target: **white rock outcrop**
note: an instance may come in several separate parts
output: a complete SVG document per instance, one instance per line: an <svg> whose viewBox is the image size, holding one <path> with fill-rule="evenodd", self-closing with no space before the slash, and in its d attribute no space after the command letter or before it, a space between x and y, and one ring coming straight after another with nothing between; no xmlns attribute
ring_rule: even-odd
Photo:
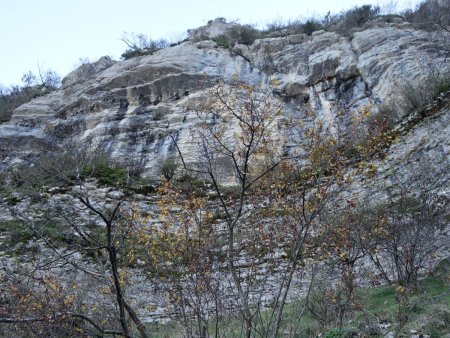
<svg viewBox="0 0 450 338"><path fill-rule="evenodd" d="M230 82L237 80L251 84L269 86L283 103L284 115L312 120L307 113L312 111L329 126L344 126L348 124L354 113L363 107L385 101L396 92L399 83L421 81L436 69L444 73L450 71L450 64L440 52L438 42L427 32L414 29L406 24L383 24L353 34L353 39L330 32L319 31L309 36L303 34L256 40L251 46L237 45L231 50L220 48L211 40L196 42L194 38L156 53L119 62L104 57L92 64L85 64L65 77L60 90L34 100L16 109L10 123L0 125L0 141L9 147L22 147L22 153L36 153L32 140L43 140L50 137L62 146L70 142L91 139L103 144L112 158L120 161L139 160L144 164L146 176L154 174L157 164L166 157L174 155L176 150L172 140L173 136L190 159L195 161L195 145L192 140L192 131L197 127L196 109L206 101L205 91L219 81ZM219 18L205 26L191 32L191 37L213 38L234 27ZM12 157L1 158L0 166L8 165ZM286 143L298 143L302 140L288 138Z"/></svg>

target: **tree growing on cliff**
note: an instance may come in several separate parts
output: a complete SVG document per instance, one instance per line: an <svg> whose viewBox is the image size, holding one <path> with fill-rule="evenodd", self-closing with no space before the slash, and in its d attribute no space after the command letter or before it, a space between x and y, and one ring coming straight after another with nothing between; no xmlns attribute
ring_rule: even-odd
<svg viewBox="0 0 450 338"><path fill-rule="evenodd" d="M198 146L199 155L197 164L186 163L185 156L175 141L182 164L187 173L195 174L207 181L217 205L202 203L202 207L193 205L193 213L221 214L219 223L210 226L213 233L223 228L221 247L214 250L220 250L227 267L227 274L221 280L231 282L233 289L229 295L216 293L213 297L236 298L242 335L248 338L255 334L266 337L277 337L283 324L284 308L294 282L306 284L301 279L305 272L303 261L311 257L314 244L313 228L319 233L318 217L332 197L338 193L345 180L342 174L343 167L342 144L320 124L306 131L307 141L297 153L288 154L283 148L284 141L278 132L278 128L290 129L294 125L282 117L281 104L270 87L264 88L243 83L226 84L220 83L207 92L208 104L199 108L198 116L202 125L193 140ZM198 267L194 275L204 276L211 272ZM262 310L269 300L271 304L268 317ZM273 271L275 281L268 278L266 270ZM269 288L274 288L271 295L265 294Z"/></svg>
<svg viewBox="0 0 450 338"><path fill-rule="evenodd" d="M255 190L257 182L280 164L282 159L273 142L272 133L281 114L280 105L270 91L262 91L255 87L242 83L231 86L220 84L212 88L207 95L209 101L206 107L201 107L198 116L201 122L200 128L195 140L199 150L199 164L191 166L184 161L184 154L179 150L180 158L185 170L191 173L195 173L209 182L219 203L226 229L225 234L226 241L225 258L231 282L237 294L238 306L244 325L245 336L250 337L255 328L255 313L250 303L249 296L252 291L250 280L242 279L240 272L241 268L237 266L237 261L244 251L248 250L242 238L237 239L237 235L248 231L243 220L245 209L261 197ZM233 181L235 188L233 193L228 193L223 185L225 175ZM252 257L249 263L256 267ZM229 133L226 129L234 131Z"/></svg>

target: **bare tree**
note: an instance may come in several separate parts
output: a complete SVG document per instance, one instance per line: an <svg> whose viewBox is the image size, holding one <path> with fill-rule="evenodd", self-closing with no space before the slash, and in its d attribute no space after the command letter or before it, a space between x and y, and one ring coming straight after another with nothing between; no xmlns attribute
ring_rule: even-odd
<svg viewBox="0 0 450 338"><path fill-rule="evenodd" d="M37 160L28 160L34 168L28 170L27 179L29 184L33 185L33 179L44 179L54 187L50 189L64 189L67 195L60 201L34 201L43 203L45 209L40 216L29 214L34 210L11 207L12 214L32 231L33 236L42 243L45 249L40 258L31 265L23 263L22 268L28 271L30 278L35 281L51 279L53 269L67 265L79 273L92 278L96 289L103 285L109 289L110 295L97 302L90 300L87 304L101 309L106 317L106 321L112 328L105 328L86 309L86 304L83 311L70 311L58 304L52 305L27 297L30 293L39 297L52 289L56 299L61 299L61 303L66 305L74 303L78 299L67 299L67 285L70 281L63 279L43 283L40 288L34 281L24 285L29 290L18 294L20 301L29 308L10 309L8 317L3 311L0 322L18 325L45 324L49 329L53 327L54 322L65 324L69 328L69 323L75 318L86 325L74 325L74 329L89 326L101 334L118 334L128 338L133 335L132 323L142 337L148 337L145 327L127 300L124 291L123 273L120 268L120 256L126 248L127 237L134 225L134 213L127 201L129 197L126 190L115 198L96 197L91 192L92 187L85 181L98 175L99 168L104 168L101 148L91 143L87 143L83 147L77 146L68 147L64 150L52 148L50 143L46 152ZM14 273L10 273L11 282L10 295L14 294ZM39 317L39 311L33 311L33 304L38 304L39 309L45 310ZM91 258L88 262L78 259L77 255ZM116 316L114 308L118 309Z"/></svg>
<svg viewBox="0 0 450 338"><path fill-rule="evenodd" d="M317 225L316 220L332 197L338 192L343 181L341 147L335 138L320 125L307 131L308 141L298 153L288 157L283 150L283 139L277 133L277 128L288 127L288 123L281 116L281 106L271 89L239 83L231 85L219 84L208 92L209 104L200 108L199 116L201 127L196 139L200 155L196 166L187 163L184 155L176 142L184 169L205 178L213 190L223 217L226 235L225 249L228 272L234 287L243 324L243 335L249 338L253 335L278 337L283 319L284 307L296 275L300 274L302 261L309 256L305 248L313 243L311 229ZM263 315L262 291L269 281L260 277L264 270L263 261L278 270L276 286L268 316ZM277 254L281 248L288 252L282 265ZM232 193L225 185L232 180Z"/></svg>

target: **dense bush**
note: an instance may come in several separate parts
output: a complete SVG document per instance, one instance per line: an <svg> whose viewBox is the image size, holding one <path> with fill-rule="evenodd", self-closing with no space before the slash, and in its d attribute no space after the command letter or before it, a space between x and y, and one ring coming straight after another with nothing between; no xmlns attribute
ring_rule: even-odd
<svg viewBox="0 0 450 338"><path fill-rule="evenodd" d="M12 167L0 177L0 183L5 185L5 190L8 186L14 191L39 192L44 188L60 192L71 186L81 184L89 179L95 178L99 185L121 187L126 186L129 182L129 176L136 175L137 170L136 165L127 163L129 169L120 166L110 160L108 154L99 146L95 146L87 142L73 141L73 143L67 142L64 149L53 144L51 140L47 140L42 146L39 156L25 160L22 165Z"/></svg>
<svg viewBox="0 0 450 338"><path fill-rule="evenodd" d="M295 34L305 34L310 35L314 32L320 30L335 31L343 35L350 35L353 28L361 27L366 23L379 15L381 9L377 6L363 5L338 14L333 14L329 13L323 17L313 17L306 19L300 19L286 22L278 21L269 24L266 29L262 32L265 37L274 37L285 36Z"/></svg>
<svg viewBox="0 0 450 338"><path fill-rule="evenodd" d="M237 44L251 45L256 39L278 37L299 34L312 35L313 32L321 30L333 31L345 36L351 36L355 29L364 27L372 20L379 19L385 22L392 22L396 20L406 20L415 24L422 29L440 29L449 32L450 18L450 0L427 0L417 6L416 10L408 10L399 15L395 10L395 5L382 10L379 6L367 5L358 6L336 14L329 13L322 17L312 17L287 21L277 20L267 25L265 29L259 31L254 25L246 24L234 24L232 28L223 34L212 38L219 47L228 49ZM174 45L163 39L154 40L143 34L125 34L121 40L129 47L122 55L122 59L128 59L133 57L151 54L158 50ZM207 36L197 36L196 41L211 39ZM188 35L193 33L188 30ZM226 22L225 18L220 20Z"/></svg>
<svg viewBox="0 0 450 338"><path fill-rule="evenodd" d="M310 35L315 31L316 31L320 30L324 28L324 25L318 21L313 19L308 19L302 26L302 33L309 35Z"/></svg>
<svg viewBox="0 0 450 338"><path fill-rule="evenodd" d="M276 37L302 33L310 35L315 31L323 29L329 31L334 31L343 35L350 36L355 28L362 27L372 20L377 18L381 18L386 22L391 22L395 19L403 19L414 24L420 29L433 30L438 30L450 33L450 0L428 0L421 3L414 9L410 9L405 11L399 15L395 13L395 8L389 8L387 13L384 9L384 16L379 6L366 5L358 6L346 11L336 14L329 13L323 17L314 17L307 19L301 19L284 22L279 20L267 25L266 29L262 31L263 37Z"/></svg>
<svg viewBox="0 0 450 338"><path fill-rule="evenodd" d="M220 35L212 39L217 43L217 46L223 48L227 49L230 48L229 38L225 35Z"/></svg>

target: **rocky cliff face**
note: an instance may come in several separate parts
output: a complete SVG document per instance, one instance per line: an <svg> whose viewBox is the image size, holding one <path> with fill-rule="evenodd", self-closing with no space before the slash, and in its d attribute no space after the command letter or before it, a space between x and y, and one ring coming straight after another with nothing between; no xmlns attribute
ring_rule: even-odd
<svg viewBox="0 0 450 338"><path fill-rule="evenodd" d="M65 77L61 89L48 95L35 99L17 109L9 123L0 125L0 141L7 148L15 149L12 153L33 154L44 140L51 138L62 147L89 139L104 145L111 158L120 161L140 161L144 167L144 175L154 175L157 163L176 153L172 136L191 160L195 160L195 142L191 132L198 126L197 109L207 101L206 90L220 81L228 83L238 80L254 85L269 87L283 104L283 114L302 118L307 122L311 111L328 126L346 127L353 115L362 108L384 102L397 93L398 86L406 82L419 83L424 80L433 72L449 73L450 65L440 53L439 43L427 32L418 30L405 23L381 24L355 33L352 39L333 32L318 31L309 36L302 34L256 40L252 45L237 44L230 50L221 48L212 40L232 27L221 20L215 20L207 25L191 32L191 38L173 47L161 50L153 54L116 63L105 57L90 65L84 65ZM10 153L2 159L1 166L9 165L15 158ZM448 140L443 155L449 157ZM288 138L286 142L299 142L302 140Z"/></svg>
<svg viewBox="0 0 450 338"><path fill-rule="evenodd" d="M302 129L319 120L332 130L346 130L363 112L376 113L380 104L396 99L405 83L420 89L433 75L450 73L450 64L442 50L442 42L431 33L415 29L407 23L380 24L354 33L352 39L333 32L318 31L309 36L301 34L255 40L251 45L236 44L231 50L219 47L216 39L237 26L219 19L190 32L190 38L176 46L117 63L105 56L92 64L85 64L64 77L62 89L33 100L16 109L10 122L0 125L0 170L29 156L37 156L49 143L65 149L89 142L100 145L112 159L124 165L139 162L143 167L143 175L152 177L158 174L158 164L177 153L176 143L188 162L199 161L195 131L201 127L198 112L208 106L208 90L217 85L224 86L239 81L273 94L273 100L282 107L281 119L301 119L298 130L286 129L282 123L275 124L276 141L287 151L304 141ZM353 203L354 197L369 197L375 205L382 202L388 187L418 173L441 181L435 191L436 201L450 201L450 170L450 92L447 88L431 105L419 111L411 111L393 128L396 139L380 158L370 158L371 172L367 176L356 174L352 184L342 192L342 202ZM34 224L51 215L52 222L64 224L53 236L59 236L69 218L76 224L62 237L75 238L72 233L79 223L90 227L87 233L105 227L98 215L85 208L77 196L85 193L101 210L112 210L126 194L119 187L101 186L98 180L90 178L81 185L44 187L34 196L14 192L0 201L0 220L6 224L17 219ZM163 282L149 278L144 274L147 263L139 259L132 267L126 267L131 277L127 297L144 322L166 321L174 317ZM249 300L270 307L277 295L281 276L287 267L285 249L277 246L273 258L274 266L258 263L255 274L251 253L241 252L235 263L242 278L252 278L265 287L250 294ZM110 273L76 252L49 273L68 285L73 282L80 284L79 296L89 302L109 304L103 310L115 313L114 302L99 294L101 283L93 282L79 271L99 271L107 277ZM131 204L125 201L122 207L127 212L135 206L144 226L160 225L160 195L144 193L138 188ZM24 262L21 267L30 269L34 250L45 260L53 261L55 252L64 252L65 247L49 250L39 237L37 241L14 242L16 252L26 249L21 258ZM226 306L235 307L238 297L225 263L219 261L221 265L214 275ZM431 243L433 258L420 268L430 268L436 262L449 256L449 224L445 223ZM306 268L293 276L294 286L288 296L288 301L305 297L310 276ZM224 237L225 221L219 211L214 226L218 238ZM14 270L15 258L3 255L0 268ZM176 214L185 212L179 205L172 205L166 212ZM361 273L357 284L369 287L369 280ZM249 203L244 209L245 217L249 217L255 205ZM228 123L226 132L233 136L234 126ZM0 251L7 238L2 232L0 239ZM214 191L205 189L206 196L214 196ZM225 172L224 181L233 181ZM250 222L250 231L254 234L254 224ZM215 211L217 200L210 201ZM256 208L266 208L266 201ZM226 251L226 244L217 251ZM212 307L207 303L205 309L209 311ZM362 262L359 272L366 268ZM264 222L271 223L270 215Z"/></svg>

